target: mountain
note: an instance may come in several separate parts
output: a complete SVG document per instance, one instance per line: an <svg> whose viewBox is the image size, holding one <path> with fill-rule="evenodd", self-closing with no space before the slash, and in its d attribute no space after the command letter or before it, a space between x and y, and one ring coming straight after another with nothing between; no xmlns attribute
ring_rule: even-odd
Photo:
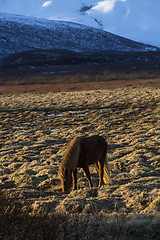
<svg viewBox="0 0 160 240"><path fill-rule="evenodd" d="M110 33L102 30L76 23L35 18L18 15L0 13L0 81L2 85L6 82L15 80L15 83L19 82L20 84L29 81L38 82L53 78L53 76L60 75L83 73L92 74L102 73L105 71L122 72L126 73L133 72L157 72L160 66L160 59L159 48L149 45L136 42Z"/></svg>
<svg viewBox="0 0 160 240"><path fill-rule="evenodd" d="M160 31L160 5L159 0L146 1L142 0L100 0L66 0L54 0L50 1L40 0L0 0L0 11L2 12L18 14L43 18L57 20L68 21L86 25L92 27L98 28L136 41L150 44L160 46L160 34L156 34Z"/></svg>
<svg viewBox="0 0 160 240"><path fill-rule="evenodd" d="M71 51L76 52L80 52L91 53L109 51L133 52L138 51L154 51L158 49L149 45L143 44L112 34L108 32L83 25L68 22L49 20L36 18L10 14L4 14L0 13L0 50L1 54L0 57L1 61L5 58L13 54L21 52L33 50L56 49L62 49Z"/></svg>

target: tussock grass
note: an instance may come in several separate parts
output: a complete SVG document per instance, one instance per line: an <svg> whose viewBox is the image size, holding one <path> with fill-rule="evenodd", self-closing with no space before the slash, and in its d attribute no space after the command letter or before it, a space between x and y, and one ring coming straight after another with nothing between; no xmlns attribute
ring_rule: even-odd
<svg viewBox="0 0 160 240"><path fill-rule="evenodd" d="M0 141L0 207L1 225L0 238L5 239L123 239L158 239L160 226L160 178L160 147L160 119L159 115L160 105L160 88L140 87L128 87L123 89L68 92L14 95L0 95L0 131L1 136ZM56 171L62 158L68 142L76 135L90 135L99 134L105 137L109 144L108 158L111 171L112 185L98 189L98 174L94 167L90 168L94 185L94 189L89 189L88 184L82 170L78 170L78 190L66 195L62 193L61 186Z"/></svg>

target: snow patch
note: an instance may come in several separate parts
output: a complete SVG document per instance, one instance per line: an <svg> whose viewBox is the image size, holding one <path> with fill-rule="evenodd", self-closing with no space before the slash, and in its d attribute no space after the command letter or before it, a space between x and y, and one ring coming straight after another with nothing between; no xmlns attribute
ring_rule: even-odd
<svg viewBox="0 0 160 240"><path fill-rule="evenodd" d="M92 9L103 13L107 13L113 11L115 6L116 2L121 1L121 2L125 2L127 0L108 0L104 1L98 2L98 4L94 7Z"/></svg>
<svg viewBox="0 0 160 240"><path fill-rule="evenodd" d="M44 7L49 7L52 3L52 1L47 1L41 6Z"/></svg>

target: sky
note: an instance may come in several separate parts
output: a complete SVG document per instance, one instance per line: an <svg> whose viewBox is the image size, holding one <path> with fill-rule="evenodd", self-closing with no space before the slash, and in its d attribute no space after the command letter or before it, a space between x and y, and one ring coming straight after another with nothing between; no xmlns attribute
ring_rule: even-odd
<svg viewBox="0 0 160 240"><path fill-rule="evenodd" d="M160 46L160 0L104 0L106 1L98 0L53 0L49 1L41 0L0 0L0 12L12 13L17 14L45 18L53 20L61 20L74 22L83 24L102 29L118 35L126 37L130 39L154 45ZM88 10L89 11L81 11L86 5Z"/></svg>

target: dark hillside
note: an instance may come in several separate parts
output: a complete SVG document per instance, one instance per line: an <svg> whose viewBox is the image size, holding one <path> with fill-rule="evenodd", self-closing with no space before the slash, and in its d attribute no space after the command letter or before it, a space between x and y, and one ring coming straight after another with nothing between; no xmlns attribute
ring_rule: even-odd
<svg viewBox="0 0 160 240"><path fill-rule="evenodd" d="M94 81L96 82L114 80L124 80L144 78L144 79L151 78L157 78L160 74L160 52L110 52L86 53L83 52L79 53L67 50L57 49L51 50L38 50L28 51L11 55L3 61L3 65L0 69L0 84L5 85L9 83L15 85L15 84L54 83L58 83L89 82Z"/></svg>

